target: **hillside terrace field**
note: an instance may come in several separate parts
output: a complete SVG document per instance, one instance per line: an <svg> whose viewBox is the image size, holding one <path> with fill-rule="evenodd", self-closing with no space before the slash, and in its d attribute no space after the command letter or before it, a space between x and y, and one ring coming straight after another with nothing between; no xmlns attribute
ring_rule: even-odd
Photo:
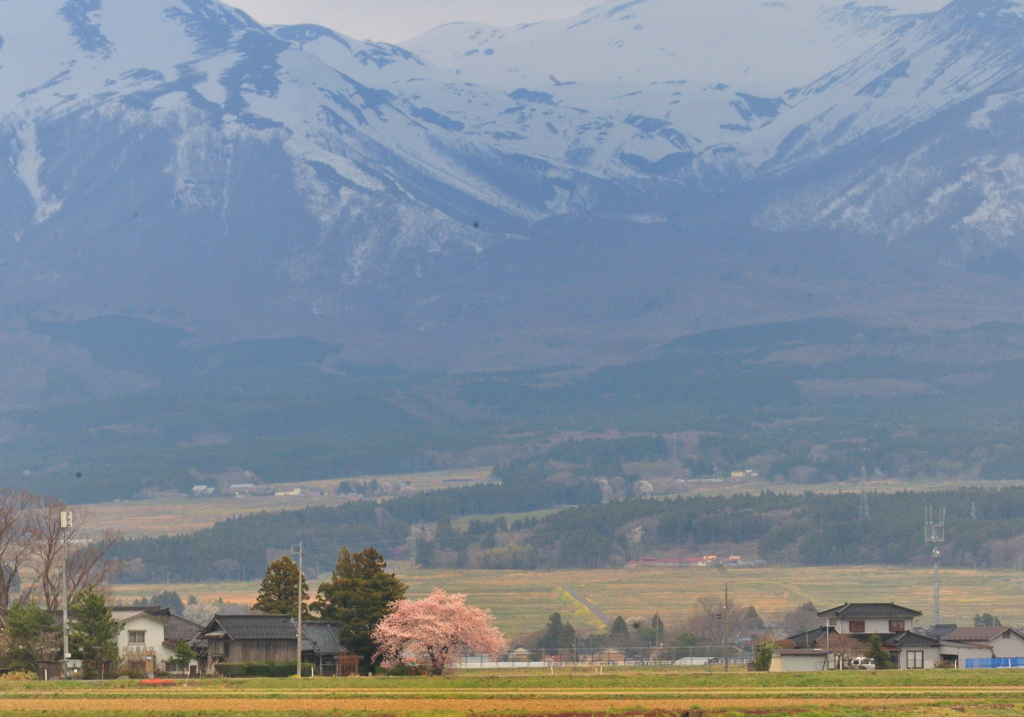
<svg viewBox="0 0 1024 717"><path fill-rule="evenodd" d="M821 609L848 601L893 601L924 612L922 623L931 621L932 575L930 567L767 567L730 569L726 572L708 568L626 568L584 571L567 570L540 571L424 570L401 561L391 566L410 585L409 598L425 597L434 587L468 594L470 603L493 611L499 628L509 637L541 629L552 612L559 611L579 629L601 629L601 623L559 588L573 588L610 616L649 616L658 611L670 631L691 613L697 597L709 594L721 595L726 579L729 583L730 601L742 606L753 605L766 622L810 600ZM942 621L970 625L975 614L987 612L998 616L1004 624L1024 625L1024 575L1015 582L1012 572L986 572L952 568L941 572ZM253 581L242 583L205 583L185 585L112 585L113 597L125 602L175 588L183 596L194 595L202 601L215 600L252 604L260 583Z"/></svg>
<svg viewBox="0 0 1024 717"><path fill-rule="evenodd" d="M901 715L945 716L963 712L981 717L1019 713L1024 693L1024 670L885 672L835 672L824 674L705 673L682 669L646 670L622 668L595 675L593 670L519 673L463 674L437 678L356 678L211 680L161 687L147 687L135 682L81 683L0 683L0 710L5 716L53 715L139 717L200 715L388 715L416 717L488 715L559 716L619 715L666 717L697 709L709 715L795 715L849 717Z"/></svg>

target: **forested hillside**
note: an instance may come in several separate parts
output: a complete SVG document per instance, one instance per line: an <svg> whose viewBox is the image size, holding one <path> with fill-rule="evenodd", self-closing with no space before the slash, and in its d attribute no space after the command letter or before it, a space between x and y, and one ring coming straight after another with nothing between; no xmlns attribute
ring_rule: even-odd
<svg viewBox="0 0 1024 717"><path fill-rule="evenodd" d="M241 577L258 575L266 566L265 545L283 549L302 540L325 570L344 544L354 551L373 545L389 557L412 558L425 567L462 567L524 569L547 567L580 568L615 566L642 556L699 556L711 549L754 549L743 557L775 563L810 565L875 564L920 564L930 558L922 537L926 507L947 508L944 565L1009 566L1024 549L1024 489L1015 487L927 492L868 493L869 518L859 519L860 494L766 493L725 497L683 497L663 500L632 499L601 504L598 486L587 479L571 485L513 479L502 485L470 487L395 499L380 505L370 502L276 514L260 514L226 521L213 528L184 536L126 541L117 551L128 563L127 579L148 582L156 575L183 581ZM568 503L580 504L537 519L475 519L463 530L452 525L452 518L534 510Z"/></svg>
<svg viewBox="0 0 1024 717"><path fill-rule="evenodd" d="M0 410L0 484L52 493L75 502L138 498L163 492L188 493L196 478L244 468L262 482L287 482L465 466L507 466L547 458L533 469L553 477L568 463L573 476L595 478L645 474L613 465L661 461L661 475L688 478L715 477L736 470L756 470L771 480L808 484L883 476L905 480L971 474L994 480L1020 477L1024 451L1024 326L993 323L955 331L870 329L849 321L819 320L746 327L692 335L670 343L646 360L608 367L465 374L437 374L361 368L341 363L331 347L300 339L243 342L219 347L193 348L184 337L136 320L113 319L37 327L39 332L66 346L87 349L108 377L145 377L147 388L124 394L90 398L85 379L71 375L43 408ZM625 444L600 442L616 436L647 437L642 456ZM555 447L573 438L590 437L590 442Z"/></svg>

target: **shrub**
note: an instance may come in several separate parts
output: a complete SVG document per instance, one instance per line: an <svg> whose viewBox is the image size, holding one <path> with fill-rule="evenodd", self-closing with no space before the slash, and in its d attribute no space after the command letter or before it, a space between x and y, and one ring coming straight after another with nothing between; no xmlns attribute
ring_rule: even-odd
<svg viewBox="0 0 1024 717"><path fill-rule="evenodd" d="M379 669L377 673L391 676L422 676L426 674L422 669L416 666L402 664L386 669Z"/></svg>
<svg viewBox="0 0 1024 717"><path fill-rule="evenodd" d="M751 663L753 671L767 672L770 670L774 652L777 647L777 644L774 639L766 638L759 642L754 648L753 659Z"/></svg>
<svg viewBox="0 0 1024 717"><path fill-rule="evenodd" d="M37 674L25 671L16 671L12 672L9 672L0 676L0 680L14 682L31 681L35 681L39 679Z"/></svg>
<svg viewBox="0 0 1024 717"><path fill-rule="evenodd" d="M233 678L264 677L287 677L294 676L296 672L296 666L294 662L279 663L265 662L255 662L251 663L217 663L216 672L221 676ZM303 663L302 671L304 675L308 675L315 665Z"/></svg>

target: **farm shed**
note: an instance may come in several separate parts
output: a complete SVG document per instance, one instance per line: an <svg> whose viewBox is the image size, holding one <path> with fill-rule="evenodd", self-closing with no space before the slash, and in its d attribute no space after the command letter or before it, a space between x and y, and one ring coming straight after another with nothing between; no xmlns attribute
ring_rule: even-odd
<svg viewBox="0 0 1024 717"><path fill-rule="evenodd" d="M297 624L294 619L286 615L216 615L197 637L207 642L205 672L213 672L217 663L294 662L296 658ZM350 667L351 660L342 659L351 652L339 643L339 623L312 621L303 623L302 661L319 666L321 674L333 675L346 666Z"/></svg>
<svg viewBox="0 0 1024 717"><path fill-rule="evenodd" d="M822 671L826 669L828 654L825 650L810 648L777 649L773 654L770 670L772 672L803 672Z"/></svg>

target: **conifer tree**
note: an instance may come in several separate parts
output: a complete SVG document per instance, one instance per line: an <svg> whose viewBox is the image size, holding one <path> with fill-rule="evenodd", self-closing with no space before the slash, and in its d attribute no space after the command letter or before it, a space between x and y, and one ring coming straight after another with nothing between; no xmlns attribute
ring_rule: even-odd
<svg viewBox="0 0 1024 717"><path fill-rule="evenodd" d="M297 564L287 556L283 556L269 565L258 593L254 609L266 614L297 616L299 570ZM307 603L309 595L306 579L302 575L303 620L309 618Z"/></svg>
<svg viewBox="0 0 1024 717"><path fill-rule="evenodd" d="M875 668L879 670L893 668L888 651L884 649L881 638L878 634L873 634L869 639L865 656L875 661Z"/></svg>
<svg viewBox="0 0 1024 717"><path fill-rule="evenodd" d="M56 653L57 637L59 628L53 616L33 603L23 604L13 603L6 616L8 644L8 666L16 671L35 672L37 662L44 659L52 659Z"/></svg>
<svg viewBox="0 0 1024 717"><path fill-rule="evenodd" d="M84 676L88 679L96 679L107 673L104 666L116 662L118 657L117 637L123 626L116 621L102 594L95 592L91 587L79 592L72 603L69 616L70 620L69 646L74 657L83 660Z"/></svg>
<svg viewBox="0 0 1024 717"><path fill-rule="evenodd" d="M352 555L344 546L330 580L320 584L313 607L324 620L339 621L341 625L339 637L342 644L360 656L362 671L369 672L380 662L373 658L379 648L372 635L374 629L393 609L393 605L404 598L407 587L395 574L386 572L387 563L373 547Z"/></svg>

